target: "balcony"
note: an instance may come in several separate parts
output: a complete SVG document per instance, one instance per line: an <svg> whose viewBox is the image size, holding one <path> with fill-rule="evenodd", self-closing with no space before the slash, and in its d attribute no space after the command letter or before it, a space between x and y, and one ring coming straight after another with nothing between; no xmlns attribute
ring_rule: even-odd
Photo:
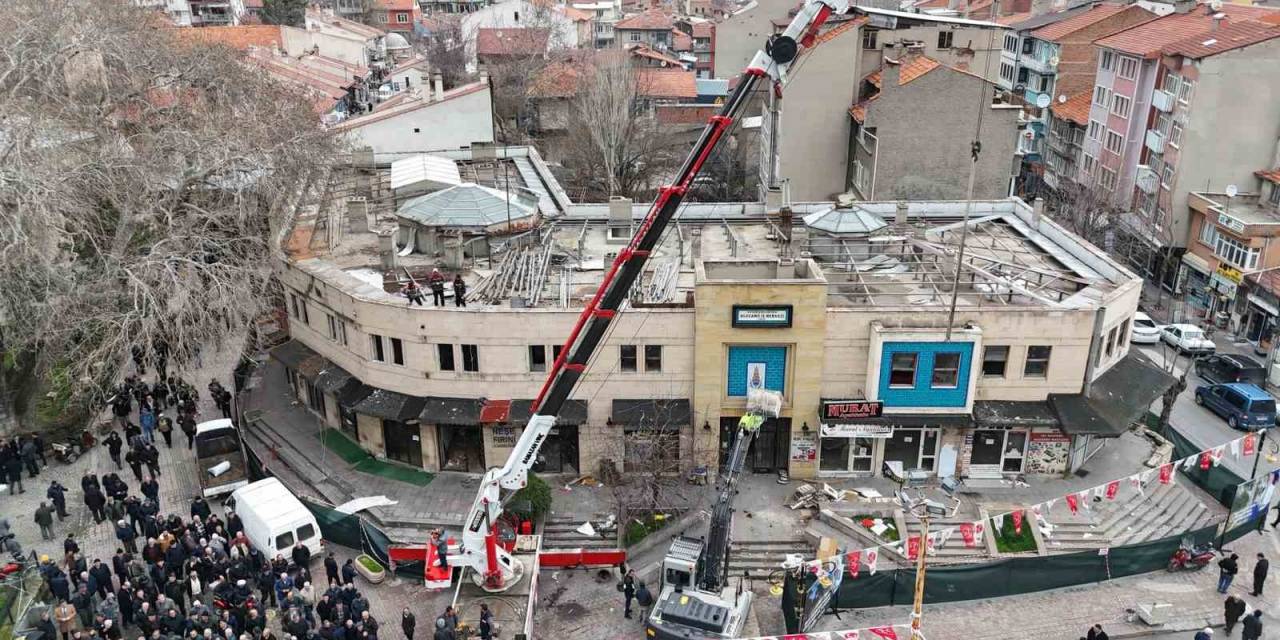
<svg viewBox="0 0 1280 640"><path fill-rule="evenodd" d="M1056 60L1050 57L1037 53L1020 59L1019 62L1022 66L1039 75L1052 75L1056 74Z"/></svg>
<svg viewBox="0 0 1280 640"><path fill-rule="evenodd" d="M1160 184L1160 179L1157 173L1151 167L1144 165L1138 165L1136 177L1136 184L1139 189L1148 194L1154 194L1158 191Z"/></svg>
<svg viewBox="0 0 1280 640"><path fill-rule="evenodd" d="M1164 152L1166 136L1155 130L1148 130L1146 134L1145 141L1146 147L1154 153L1161 154Z"/></svg>
<svg viewBox="0 0 1280 640"><path fill-rule="evenodd" d="M1172 112L1175 102L1175 97L1171 93L1161 90L1155 90L1152 94L1152 106L1158 110L1167 113Z"/></svg>

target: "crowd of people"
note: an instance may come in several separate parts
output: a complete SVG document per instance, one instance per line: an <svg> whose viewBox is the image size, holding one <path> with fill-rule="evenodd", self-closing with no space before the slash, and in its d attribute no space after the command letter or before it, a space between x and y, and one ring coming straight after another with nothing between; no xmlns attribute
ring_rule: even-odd
<svg viewBox="0 0 1280 640"><path fill-rule="evenodd" d="M427 279L427 284L432 296L434 306L445 306L445 286L446 276L434 267ZM406 296L410 305L416 304L420 306L425 306L424 300L425 296L424 288L412 279L402 287L401 293ZM452 293L456 307L465 307L467 286L460 273L455 275L452 281Z"/></svg>
<svg viewBox="0 0 1280 640"><path fill-rule="evenodd" d="M19 493L25 493L23 482L23 473L25 469L29 479L37 478L43 466L47 466L46 444L38 432L23 436L19 436L8 440L0 438L0 481L6 481L9 486L9 495L14 495L15 491Z"/></svg>

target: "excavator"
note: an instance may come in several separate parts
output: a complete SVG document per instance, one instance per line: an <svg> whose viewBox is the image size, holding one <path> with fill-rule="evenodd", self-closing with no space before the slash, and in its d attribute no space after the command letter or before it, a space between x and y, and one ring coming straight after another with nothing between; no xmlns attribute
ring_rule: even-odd
<svg viewBox="0 0 1280 640"><path fill-rule="evenodd" d="M829 16L847 11L847 0L807 0L785 30L768 38L763 50L756 53L718 114L712 116L671 184L663 187L626 247L617 254L600 285L580 315L532 406L533 413L505 464L485 472L465 523L460 544L449 556L450 565L470 568L474 583L491 594L508 590L521 580L526 568L497 542L498 522L503 512L503 497L524 487L539 450L555 424L560 409L571 394L642 273L649 258L711 154L749 102L759 83L769 81L775 94L780 97L789 71L804 47L810 47ZM732 452L720 475L718 498L706 540L678 537L664 562L663 586L650 618L645 623L648 638L704 639L737 637L750 605L750 592L727 589L727 558L736 484L755 434L767 414L775 413L780 400L765 393L756 395L756 411L749 411L740 423ZM430 567L432 554L429 548L426 558Z"/></svg>

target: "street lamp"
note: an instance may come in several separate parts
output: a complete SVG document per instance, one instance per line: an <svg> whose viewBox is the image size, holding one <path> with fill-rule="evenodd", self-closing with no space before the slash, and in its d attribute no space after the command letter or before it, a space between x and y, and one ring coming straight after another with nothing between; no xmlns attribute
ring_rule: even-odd
<svg viewBox="0 0 1280 640"><path fill-rule="evenodd" d="M897 495L905 510L909 511L921 521L920 543L918 548L911 623L911 640L923 640L921 629L926 569L927 543L929 534L930 521L932 517L951 518L958 511L961 501L955 495L957 484L952 478L944 478L941 488L953 503L949 506L939 501L922 497L912 498L905 489L900 488Z"/></svg>

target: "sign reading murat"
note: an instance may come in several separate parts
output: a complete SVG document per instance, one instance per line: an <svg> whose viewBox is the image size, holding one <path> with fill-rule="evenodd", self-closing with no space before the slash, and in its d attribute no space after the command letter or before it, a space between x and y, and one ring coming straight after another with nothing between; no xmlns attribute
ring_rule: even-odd
<svg viewBox="0 0 1280 640"><path fill-rule="evenodd" d="M879 401L857 400L823 400L821 404L822 415L820 420L824 423L838 423L844 421L863 419L881 416L883 411L883 403Z"/></svg>
<svg viewBox="0 0 1280 640"><path fill-rule="evenodd" d="M746 328L788 328L792 326L792 315L793 309L791 305L764 306L760 305L734 305L732 309L732 326Z"/></svg>

